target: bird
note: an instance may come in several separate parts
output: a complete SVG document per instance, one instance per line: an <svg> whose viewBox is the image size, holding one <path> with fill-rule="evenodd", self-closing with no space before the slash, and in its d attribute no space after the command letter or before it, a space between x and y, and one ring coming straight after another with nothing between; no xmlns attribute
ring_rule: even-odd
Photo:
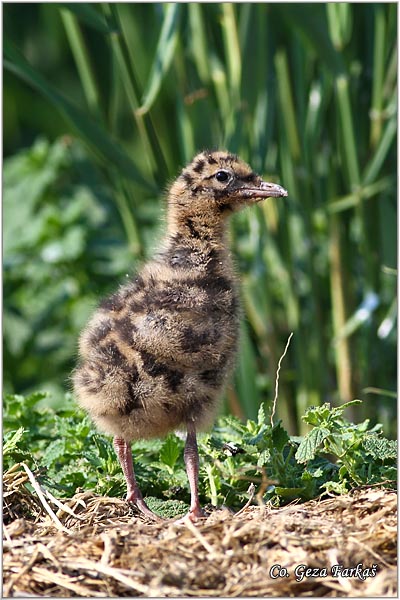
<svg viewBox="0 0 400 600"><path fill-rule="evenodd" d="M187 516L193 523L205 516L199 500L199 463L197 432L210 428L215 418L222 393L233 370L238 349L239 329L241 315L238 281L229 245L227 224L229 216L268 197L285 197L289 193L278 184L266 182L236 155L224 150L205 150L196 155L171 185L167 197L165 234L155 255L112 295L101 301L79 338L79 360L72 377L77 402L89 415L99 430L113 437L113 444L127 484L127 500L135 505L142 514L154 520L160 520L146 504L135 477L131 445L134 440L162 437L175 430L186 430L184 457L190 491L190 507Z"/></svg>

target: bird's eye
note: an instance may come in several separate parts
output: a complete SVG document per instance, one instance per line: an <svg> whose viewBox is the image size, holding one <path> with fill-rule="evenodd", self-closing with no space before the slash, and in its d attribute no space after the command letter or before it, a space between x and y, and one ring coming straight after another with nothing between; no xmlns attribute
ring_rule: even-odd
<svg viewBox="0 0 400 600"><path fill-rule="evenodd" d="M226 171L222 170L220 171L219 171L215 174L215 178L220 182L226 182L230 178L230 174Z"/></svg>

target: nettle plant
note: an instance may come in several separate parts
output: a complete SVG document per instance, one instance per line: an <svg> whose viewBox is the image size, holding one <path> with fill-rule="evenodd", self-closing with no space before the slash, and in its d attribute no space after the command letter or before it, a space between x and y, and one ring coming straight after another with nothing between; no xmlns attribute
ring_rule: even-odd
<svg viewBox="0 0 400 600"><path fill-rule="evenodd" d="M232 416L220 417L211 432L199 436L201 500L214 506L225 505L237 510L248 500L251 483L255 486L255 502L270 502L276 507L297 498L306 500L328 493L341 494L361 485L381 485L392 488L396 485L397 443L384 438L380 423L370 428L368 419L359 424L350 423L343 415L346 408L361 401L355 400L334 408L328 404L309 408L303 417L311 430L303 437L290 437L280 421L273 424L264 404L260 406L257 420L249 420L245 423ZM123 477L110 440L96 432L86 416L74 406L71 396L67 394L63 409L53 409L46 406L46 394L36 393L29 396L7 395L5 399L4 420L4 468L8 469L21 462L27 464L42 485L62 497L70 497L82 488L93 490L95 494L124 497L126 491ZM176 432L161 440L138 441L133 444L138 479L150 506L164 516L173 516L185 510L189 497L183 457L184 440Z"/></svg>

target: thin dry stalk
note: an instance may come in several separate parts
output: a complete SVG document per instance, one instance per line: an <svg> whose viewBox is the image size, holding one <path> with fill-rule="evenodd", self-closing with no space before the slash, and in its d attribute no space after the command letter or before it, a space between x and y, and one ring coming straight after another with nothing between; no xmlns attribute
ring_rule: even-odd
<svg viewBox="0 0 400 600"><path fill-rule="evenodd" d="M279 360L276 374L275 387L275 394L272 407L270 419L271 425L273 428L273 420L275 415L278 396L279 386L279 381L281 365L282 361L286 354L292 337L294 332L291 332L289 336L283 353Z"/></svg>

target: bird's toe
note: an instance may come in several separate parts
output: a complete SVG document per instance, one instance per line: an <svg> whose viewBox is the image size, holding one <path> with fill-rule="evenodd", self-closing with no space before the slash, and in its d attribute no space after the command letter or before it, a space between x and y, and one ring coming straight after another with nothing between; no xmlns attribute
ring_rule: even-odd
<svg viewBox="0 0 400 600"><path fill-rule="evenodd" d="M139 512L143 515L150 519L154 522L159 523L165 522L165 519L164 519L152 511L147 505L143 499L132 499L127 495L127 501L134 505Z"/></svg>
<svg viewBox="0 0 400 600"><path fill-rule="evenodd" d="M192 523L197 523L200 521L204 521L208 516L200 507L199 508L193 509L189 511L186 515L175 520L175 524L179 524L177 525L183 524L188 521Z"/></svg>

